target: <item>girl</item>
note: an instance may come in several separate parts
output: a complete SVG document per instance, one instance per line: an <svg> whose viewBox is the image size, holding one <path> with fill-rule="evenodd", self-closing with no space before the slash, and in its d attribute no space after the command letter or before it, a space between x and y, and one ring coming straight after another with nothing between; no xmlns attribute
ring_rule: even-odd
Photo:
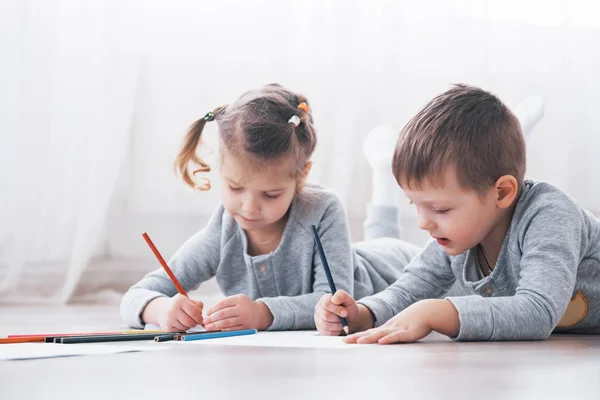
<svg viewBox="0 0 600 400"><path fill-rule="evenodd" d="M384 240L370 240L367 245L351 246L347 219L340 199L332 192L320 186L305 184L311 165L310 158L318 141L307 99L276 84L271 84L244 94L232 104L216 108L194 123L187 134L176 161L176 167L187 185L205 190L211 187L206 179L197 187L192 178L195 173L209 171L210 167L195 155L205 123L215 120L219 125L220 171L222 203L213 214L205 228L193 236L177 251L168 264L186 291L196 289L201 283L215 276L220 288L227 297L203 313L203 303L178 294L174 285L162 269L151 272L126 292L121 305L122 318L133 327L142 327L147 323L156 324L169 331L183 331L200 324L209 330L264 329L277 330L315 329L313 314L318 300L329 288L311 231L311 225L317 226L337 287L359 298L379 292L400 277L401 270L419 250L408 244L388 250ZM376 230L378 236L397 236L396 207L374 207L369 211L371 219L383 221L382 225L370 222L364 224L368 229ZM201 167L190 174L188 165L192 161Z"/></svg>

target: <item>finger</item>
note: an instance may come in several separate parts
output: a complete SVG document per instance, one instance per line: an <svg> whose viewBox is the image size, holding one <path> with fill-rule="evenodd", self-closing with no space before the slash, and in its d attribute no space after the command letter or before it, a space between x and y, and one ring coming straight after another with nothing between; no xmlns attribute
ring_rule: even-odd
<svg viewBox="0 0 600 400"><path fill-rule="evenodd" d="M343 341L346 343L353 344L357 343L358 337L359 339L358 333L356 333L347 336L343 338Z"/></svg>
<svg viewBox="0 0 600 400"><path fill-rule="evenodd" d="M379 329L375 329L370 333L366 335L359 338L356 343L361 344L367 344L378 343L379 339L380 339L385 336L392 332L392 331L388 329L378 328Z"/></svg>
<svg viewBox="0 0 600 400"><path fill-rule="evenodd" d="M222 331L230 331L246 329L251 329L242 325L236 325L228 328L223 328Z"/></svg>
<svg viewBox="0 0 600 400"><path fill-rule="evenodd" d="M188 312L184 311L186 310L184 309L181 310L182 316L182 318L185 318L185 321L190 322L192 322L191 323L190 327L194 327L198 325L203 325L202 315L200 313L200 317L199 321L195 318L191 316ZM185 317L183 317L183 314L185 314Z"/></svg>
<svg viewBox="0 0 600 400"><path fill-rule="evenodd" d="M196 302L192 301L190 301L183 304L182 309L190 318L196 322L196 324L201 324L203 321L202 309L201 302L200 303L199 301L200 305Z"/></svg>
<svg viewBox="0 0 600 400"><path fill-rule="evenodd" d="M238 308L236 307L228 307L214 312L213 314L207 316L204 320L205 323L213 323L218 321L221 320L238 316Z"/></svg>
<svg viewBox="0 0 600 400"><path fill-rule="evenodd" d="M335 305L343 305L347 306L355 303L355 301L351 295L350 295L346 292L342 290L337 290L331 299L331 303Z"/></svg>
<svg viewBox="0 0 600 400"><path fill-rule="evenodd" d="M344 307L337 305L332 302L334 296L328 295L324 295L319 302L320 306L319 308L335 315L338 316L346 317L348 313Z"/></svg>
<svg viewBox="0 0 600 400"><path fill-rule="evenodd" d="M241 318L237 316L234 317L220 320L213 323L208 324L204 325L207 330L222 330L231 329L236 326L241 324Z"/></svg>
<svg viewBox="0 0 600 400"><path fill-rule="evenodd" d="M187 327L184 326L176 320L169 322L167 324L163 329L167 331L168 332L181 332L187 330Z"/></svg>
<svg viewBox="0 0 600 400"><path fill-rule="evenodd" d="M344 338L344 342L349 343L357 343L359 339L368 336L375 330L380 328L376 328L374 329L370 329L366 331L358 332L350 335Z"/></svg>
<svg viewBox="0 0 600 400"><path fill-rule="evenodd" d="M340 318L341 317L331 312L323 310L324 311L321 311L316 314L319 319L323 321L334 323L338 323L341 324Z"/></svg>
<svg viewBox="0 0 600 400"><path fill-rule="evenodd" d="M207 310L207 315L210 315L215 312L221 309L235 306L238 302L238 298L235 296L231 296L221 300Z"/></svg>
<svg viewBox="0 0 600 400"><path fill-rule="evenodd" d="M342 330L342 326L338 319L338 322L334 322L322 321L322 320L318 322L318 325L321 330L323 330L340 333Z"/></svg>
<svg viewBox="0 0 600 400"><path fill-rule="evenodd" d="M176 315L176 317L177 321L187 329L191 327L193 327L197 325L194 320L190 317L182 310Z"/></svg>
<svg viewBox="0 0 600 400"><path fill-rule="evenodd" d="M384 336L377 341L381 344L402 343L411 343L416 341L413 333L407 330L401 329L403 330L399 330L393 331Z"/></svg>

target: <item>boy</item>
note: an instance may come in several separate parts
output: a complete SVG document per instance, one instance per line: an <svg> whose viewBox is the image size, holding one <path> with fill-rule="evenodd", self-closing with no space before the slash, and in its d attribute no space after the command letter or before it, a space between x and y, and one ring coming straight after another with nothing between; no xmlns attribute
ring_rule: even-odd
<svg viewBox="0 0 600 400"><path fill-rule="evenodd" d="M397 141L392 168L397 182L418 212L420 228L428 231L432 239L420 254L413 259L396 282L381 293L361 299L358 303L343 291L323 296L315 308L315 321L320 334L337 335L342 331L339 316L345 317L353 334L344 339L349 343L374 343L415 342L434 330L457 340L544 340L554 331L580 333L600 333L600 221L551 184L525 179L526 154L524 137L519 122L510 110L494 95L472 86L457 85L431 101L404 127ZM442 297L451 288L461 296Z"/></svg>

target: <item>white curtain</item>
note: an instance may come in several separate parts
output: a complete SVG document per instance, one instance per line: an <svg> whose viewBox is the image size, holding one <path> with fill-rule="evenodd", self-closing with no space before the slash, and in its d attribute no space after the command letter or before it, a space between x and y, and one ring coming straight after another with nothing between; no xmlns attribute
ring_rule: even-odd
<svg viewBox="0 0 600 400"><path fill-rule="evenodd" d="M371 128L382 123L398 130L427 100L457 81L475 84L492 91L513 107L532 94L545 98L545 114L528 143L528 175L557 184L593 211L600 212L600 192L595 175L600 173L597 98L600 93L600 26L598 7L594 1L358 1L308 0L304 2L155 0L133 2L101 1L8 1L8 15L2 10L2 26L11 36L2 35L2 77L8 90L2 92L1 145L2 222L0 233L0 294L4 300L46 298L68 301L83 274L108 286L120 279L138 278L157 265L139 234L147 231L167 258L191 233L201 228L219 200L218 185L212 193L190 193L174 177L171 164L186 127L214 106L232 101L244 91L274 81L308 95L320 135L311 180L333 188L345 201L355 240L360 239L364 207L370 196L370 172L362 154L361 142ZM421 245L424 237L416 232L413 210L401 205L407 239ZM48 285L49 271L60 277L58 286ZM214 144L217 134L211 126L206 138Z"/></svg>
<svg viewBox="0 0 600 400"><path fill-rule="evenodd" d="M0 228L0 295L3 300L26 302L64 302L70 299L93 253L102 245L106 219L120 170L128 150L139 71L139 58L135 37L131 32L130 24L135 23L135 14L117 1L96 0L83 2L74 0L30 1L4 0L2 6L2 74L8 88L0 94L1 148L2 224Z"/></svg>

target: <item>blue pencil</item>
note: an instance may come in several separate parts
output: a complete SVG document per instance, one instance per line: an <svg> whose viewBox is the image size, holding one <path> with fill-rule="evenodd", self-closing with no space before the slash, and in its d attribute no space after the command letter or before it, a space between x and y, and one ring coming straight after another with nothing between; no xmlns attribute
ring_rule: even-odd
<svg viewBox="0 0 600 400"><path fill-rule="evenodd" d="M227 331L208 333L188 334L181 337L181 341L189 341L210 339L217 338L237 336L249 335L258 333L256 329L249 329L245 330L241 330Z"/></svg>
<svg viewBox="0 0 600 400"><path fill-rule="evenodd" d="M315 225L312 225L312 229L319 253L332 294L333 294L337 291L324 251ZM349 333L348 323L344 317L340 317L344 332L347 334Z"/></svg>

